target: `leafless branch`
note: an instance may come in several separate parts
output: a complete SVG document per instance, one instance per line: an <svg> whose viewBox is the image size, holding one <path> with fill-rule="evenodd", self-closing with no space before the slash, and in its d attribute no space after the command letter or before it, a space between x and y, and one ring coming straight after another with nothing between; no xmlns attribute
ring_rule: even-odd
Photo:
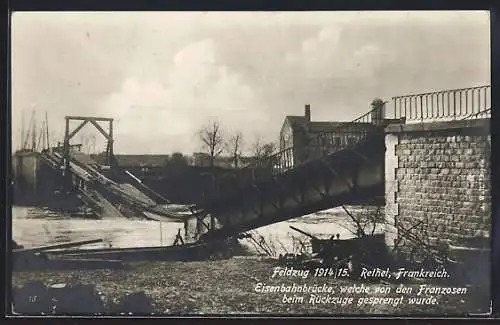
<svg viewBox="0 0 500 325"><path fill-rule="evenodd" d="M356 224L357 230L356 234L360 237L365 235L364 227L363 226L357 218L351 213L350 213L344 205L341 206L345 213L350 217L352 221Z"/></svg>
<svg viewBox="0 0 500 325"><path fill-rule="evenodd" d="M255 139L253 146L252 145L253 156L258 160L271 156L275 151L277 147L275 143L271 142L267 143L264 142L261 136L257 136Z"/></svg>
<svg viewBox="0 0 500 325"><path fill-rule="evenodd" d="M233 166L238 169L238 165L242 152L243 144L244 146L243 136L241 132L237 132L231 136L228 140L226 144L226 149L230 156L232 160Z"/></svg>
<svg viewBox="0 0 500 325"><path fill-rule="evenodd" d="M212 120L199 131L199 136L202 144L202 148L208 153L210 160L210 166L214 168L215 160L222 152L224 148L224 142L223 133L219 123L217 120Z"/></svg>

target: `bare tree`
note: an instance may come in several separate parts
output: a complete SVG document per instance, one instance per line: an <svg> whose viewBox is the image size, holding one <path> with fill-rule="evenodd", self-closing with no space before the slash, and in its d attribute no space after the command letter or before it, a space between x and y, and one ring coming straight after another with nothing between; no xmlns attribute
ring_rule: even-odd
<svg viewBox="0 0 500 325"><path fill-rule="evenodd" d="M238 165L242 152L243 144L244 146L243 136L241 132L236 132L236 133L232 135L229 139L226 144L226 148L232 160L233 166L238 169Z"/></svg>
<svg viewBox="0 0 500 325"><path fill-rule="evenodd" d="M270 142L265 144L264 143L262 152L264 157L268 157L274 154L276 150L277 146L274 142Z"/></svg>
<svg viewBox="0 0 500 325"><path fill-rule="evenodd" d="M275 151L277 147L275 143L272 142L266 143L263 141L261 136L257 136L252 147L253 155L257 160L265 158L271 156Z"/></svg>
<svg viewBox="0 0 500 325"><path fill-rule="evenodd" d="M374 235L378 227L384 223L383 213L382 210L382 206L379 205L363 207L362 212L354 214L349 211L344 205L341 206L344 211L350 218L355 227L355 231L350 231L358 237L362 237L368 235Z"/></svg>
<svg viewBox="0 0 500 325"><path fill-rule="evenodd" d="M202 144L203 149L208 153L210 161L210 167L214 167L215 163L215 159L222 153L224 146L223 133L219 123L217 120L211 120L206 126L202 127L199 132L199 136Z"/></svg>
<svg viewBox="0 0 500 325"><path fill-rule="evenodd" d="M260 159L262 156L262 151L263 141L261 137L261 136L257 135L252 146L252 153L256 160Z"/></svg>

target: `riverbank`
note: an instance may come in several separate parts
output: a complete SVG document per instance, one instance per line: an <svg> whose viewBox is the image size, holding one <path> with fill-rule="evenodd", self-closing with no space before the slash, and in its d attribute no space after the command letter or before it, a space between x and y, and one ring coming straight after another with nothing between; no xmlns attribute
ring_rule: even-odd
<svg viewBox="0 0 500 325"><path fill-rule="evenodd" d="M311 272L308 277L272 277L276 261L251 258L233 258L229 260L185 262L143 262L131 264L129 268L121 270L36 271L30 272L14 272L13 277L13 286L20 286L30 281L40 281L47 285L66 283L93 284L105 297L107 302L115 301L127 293L142 291L154 300L153 307L155 314L173 314L177 315L200 314L296 314L325 314L329 315L350 314L411 314L458 315L467 312L485 312L484 291L477 288L468 287L465 294L442 294L436 293L417 295L420 284L405 284L405 287L412 287L412 294L397 294L396 289L400 284L363 283L370 293L340 293L341 287L361 286L361 283L350 279L327 277L315 278ZM334 294L321 293L316 296L345 297L354 298L350 304L337 304L331 300L312 304L310 294L291 294L276 292L256 292L257 283L274 286L324 286L330 286L335 290ZM389 298L405 297L394 307L395 301L380 299L380 303L372 304L368 301L358 304L360 298L366 297ZM408 304L409 297L434 298L437 304L429 305ZM283 302L283 295L303 297L303 301ZM384 293L374 291L379 287L384 287Z"/></svg>

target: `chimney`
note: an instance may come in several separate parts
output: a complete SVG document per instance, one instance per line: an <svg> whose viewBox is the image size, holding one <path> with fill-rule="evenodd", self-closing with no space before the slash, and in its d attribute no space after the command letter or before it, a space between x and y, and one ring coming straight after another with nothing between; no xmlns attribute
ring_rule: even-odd
<svg viewBox="0 0 500 325"><path fill-rule="evenodd" d="M382 99L377 98L372 101L371 106L372 106L371 117L372 123L377 125L381 123L384 119L385 111L384 113L385 103Z"/></svg>
<svg viewBox="0 0 500 325"><path fill-rule="evenodd" d="M305 115L304 115L307 121L310 122L311 120L311 113L310 106L311 105L307 104L305 106Z"/></svg>

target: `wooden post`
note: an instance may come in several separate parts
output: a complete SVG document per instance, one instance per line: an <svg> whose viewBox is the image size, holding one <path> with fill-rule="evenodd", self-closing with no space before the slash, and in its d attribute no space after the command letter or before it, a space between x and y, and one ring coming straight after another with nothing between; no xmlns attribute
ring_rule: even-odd
<svg viewBox="0 0 500 325"><path fill-rule="evenodd" d="M63 172L64 180L64 186L66 191L70 191L73 189L73 185L72 178L70 171L70 141L69 118L65 117L65 134L63 146L63 154L64 174Z"/></svg>
<svg viewBox="0 0 500 325"><path fill-rule="evenodd" d="M211 230L215 230L215 219L213 215L211 213L210 216L210 228Z"/></svg>
<svg viewBox="0 0 500 325"><path fill-rule="evenodd" d="M36 150L36 116L33 120L32 128L32 148L31 148L34 153Z"/></svg>
<svg viewBox="0 0 500 325"><path fill-rule="evenodd" d="M25 119L24 110L21 112L22 116L22 120L21 133L21 145L20 149L22 150L24 149L25 137Z"/></svg>
<svg viewBox="0 0 500 325"><path fill-rule="evenodd" d="M200 236L202 231L202 219L201 221L202 215L200 214L196 216L196 236Z"/></svg>
<svg viewBox="0 0 500 325"><path fill-rule="evenodd" d="M108 165L111 166L113 161L114 152L113 145L114 147L113 130L113 120L110 120L109 123L109 136L110 138L108 144L109 148L108 155L107 160L108 158Z"/></svg>
<svg viewBox="0 0 500 325"><path fill-rule="evenodd" d="M37 193L38 171L38 157L34 154L30 157L34 160L32 161L33 165L33 195L34 193L36 198Z"/></svg>
<svg viewBox="0 0 500 325"><path fill-rule="evenodd" d="M163 234L162 227L162 223L160 220L160 234L161 246L163 246Z"/></svg>

